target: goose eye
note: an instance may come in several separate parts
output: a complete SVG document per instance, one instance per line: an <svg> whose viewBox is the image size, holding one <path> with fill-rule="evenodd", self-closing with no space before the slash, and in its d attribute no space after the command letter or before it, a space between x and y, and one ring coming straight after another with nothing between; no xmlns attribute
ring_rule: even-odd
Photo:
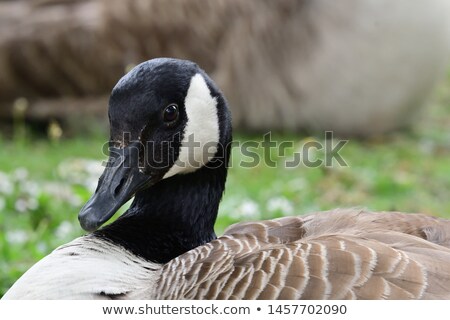
<svg viewBox="0 0 450 320"><path fill-rule="evenodd" d="M169 104L164 110L163 116L164 122L169 123L173 122L178 119L179 113L178 106L175 104Z"/></svg>

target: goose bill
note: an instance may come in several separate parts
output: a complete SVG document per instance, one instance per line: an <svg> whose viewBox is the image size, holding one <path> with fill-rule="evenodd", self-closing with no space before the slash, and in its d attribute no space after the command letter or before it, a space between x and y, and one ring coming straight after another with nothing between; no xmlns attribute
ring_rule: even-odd
<svg viewBox="0 0 450 320"><path fill-rule="evenodd" d="M97 188L95 192L89 200L83 207L78 216L79 221L82 228L87 231L94 231L111 218L123 204L133 197L135 193L156 183L156 179L149 175L142 173L139 168L139 152L140 150L138 145L131 144L123 148L110 148L110 154L108 162L104 171L99 180Z"/></svg>

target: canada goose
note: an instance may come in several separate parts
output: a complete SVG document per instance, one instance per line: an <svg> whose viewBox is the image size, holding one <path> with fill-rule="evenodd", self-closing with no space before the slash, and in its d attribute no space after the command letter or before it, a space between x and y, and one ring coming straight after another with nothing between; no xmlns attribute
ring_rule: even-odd
<svg viewBox="0 0 450 320"><path fill-rule="evenodd" d="M258 222L241 223L230 227L222 237L216 238L213 228L226 179L231 137L231 118L225 99L211 79L193 62L162 58L143 62L122 78L114 88L109 102L110 134L110 157L95 193L79 214L80 224L90 233L58 248L27 271L5 295L3 299L216 299L353 299L450 299L450 221L417 214L375 213L358 210L339 210ZM134 199L130 209L114 222L98 229L133 195ZM194 141L198 147L188 146Z"/></svg>

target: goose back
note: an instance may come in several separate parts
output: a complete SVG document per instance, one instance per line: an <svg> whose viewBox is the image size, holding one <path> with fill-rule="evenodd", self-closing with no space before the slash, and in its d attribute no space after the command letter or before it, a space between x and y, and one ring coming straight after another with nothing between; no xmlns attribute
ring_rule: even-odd
<svg viewBox="0 0 450 320"><path fill-rule="evenodd" d="M223 236L203 246L197 248L173 260L164 266L155 298L168 299L450 299L450 221L417 214L387 213L376 213L359 210L335 210L328 212L322 212L303 217L290 217L260 222L241 223L230 227Z"/></svg>

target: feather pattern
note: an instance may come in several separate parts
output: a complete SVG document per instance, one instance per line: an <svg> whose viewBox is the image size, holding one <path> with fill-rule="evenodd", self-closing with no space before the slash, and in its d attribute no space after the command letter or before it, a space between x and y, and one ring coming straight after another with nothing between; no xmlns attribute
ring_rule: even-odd
<svg viewBox="0 0 450 320"><path fill-rule="evenodd" d="M450 251L449 247L450 221L422 215L394 213L376 213L359 210L344 210L340 209L301 217L290 217L260 222L241 223L228 228L223 236L174 259L163 267L154 298L163 299L420 299L450 299Z"/></svg>

